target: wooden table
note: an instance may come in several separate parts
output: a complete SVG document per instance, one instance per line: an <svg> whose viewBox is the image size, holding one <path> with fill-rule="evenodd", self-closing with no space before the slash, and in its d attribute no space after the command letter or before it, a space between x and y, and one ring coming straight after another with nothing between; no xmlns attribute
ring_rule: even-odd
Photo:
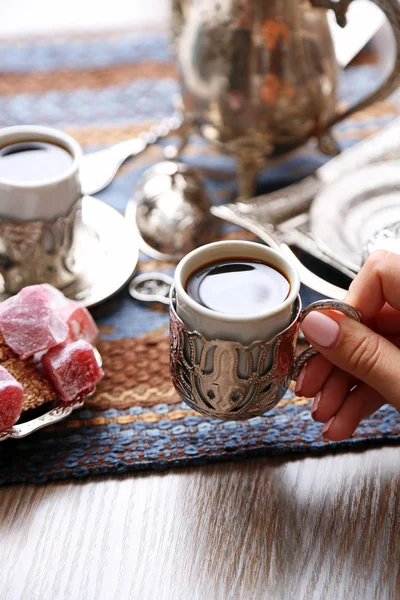
<svg viewBox="0 0 400 600"><path fill-rule="evenodd" d="M400 598L400 448L385 448L361 453L292 460L260 459L165 472L35 486L11 486L0 488L0 599L5 600L112 599L169 600L304 600L383 600Z"/></svg>

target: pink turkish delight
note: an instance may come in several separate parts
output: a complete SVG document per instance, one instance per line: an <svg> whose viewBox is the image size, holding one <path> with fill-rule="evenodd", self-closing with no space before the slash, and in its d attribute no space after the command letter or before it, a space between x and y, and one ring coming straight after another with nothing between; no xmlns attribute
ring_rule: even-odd
<svg viewBox="0 0 400 600"><path fill-rule="evenodd" d="M79 340L61 346L50 349L42 358L42 363L44 371L62 401L68 403L82 398L92 392L97 384L104 374L96 359L95 353L93 347L86 340Z"/></svg>
<svg viewBox="0 0 400 600"><path fill-rule="evenodd" d="M69 329L69 339L73 341L80 339L85 340L91 344L95 342L98 336L98 329L92 317L89 312L85 307L74 301L70 301L60 314L60 316L66 323Z"/></svg>
<svg viewBox="0 0 400 600"><path fill-rule="evenodd" d="M56 312L63 307L64 307L68 300L64 294L59 290L53 286L49 284L41 284L40 287L44 292L49 300L52 307Z"/></svg>
<svg viewBox="0 0 400 600"><path fill-rule="evenodd" d="M66 341L69 334L69 330L66 324L54 311L43 289L38 284L24 288L15 296L3 302L0 309L0 331L7 345L23 359L51 348Z"/></svg>
<svg viewBox="0 0 400 600"><path fill-rule="evenodd" d="M97 338L99 333L96 324L88 310L78 302L72 300L67 298L58 290L52 286L44 283L42 287L48 298L53 309L58 315L67 325L69 329L68 341L75 341L79 339L83 339L93 344Z"/></svg>
<svg viewBox="0 0 400 600"><path fill-rule="evenodd" d="M0 431L12 427L18 420L21 414L23 401L23 388L9 372L4 367L0 366Z"/></svg>

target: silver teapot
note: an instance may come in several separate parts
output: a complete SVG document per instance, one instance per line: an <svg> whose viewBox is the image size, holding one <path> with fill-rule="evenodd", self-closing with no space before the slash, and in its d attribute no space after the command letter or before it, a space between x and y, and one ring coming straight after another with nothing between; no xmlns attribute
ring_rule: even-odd
<svg viewBox="0 0 400 600"><path fill-rule="evenodd" d="M332 126L358 110L386 97L396 88L400 80L400 10L398 0L373 0L385 13L394 30L396 45L396 59L392 73L377 91L350 108L342 109L338 104L336 91L337 87L338 69L327 19L327 10L332 9L340 26L345 26L347 9L352 0L173 0L173 30L176 54L181 81L183 109L188 130L194 130L219 149L237 158L240 198L249 198L252 194L256 173L265 165L266 158L272 158L301 146L309 137L316 136L321 150L330 155L338 154L338 148L330 132Z"/></svg>

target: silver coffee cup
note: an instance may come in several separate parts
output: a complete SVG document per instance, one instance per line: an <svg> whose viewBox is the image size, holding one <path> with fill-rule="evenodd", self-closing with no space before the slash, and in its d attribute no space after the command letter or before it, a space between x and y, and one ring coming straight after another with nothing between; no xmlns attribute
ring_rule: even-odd
<svg viewBox="0 0 400 600"><path fill-rule="evenodd" d="M360 312L342 301L332 300L317 301L302 310L299 292L299 278L293 266L280 254L260 244L248 242L232 241L206 245L187 255L177 267L170 297L170 369L172 381L177 392L188 405L202 414L219 419L241 420L264 414L277 405L287 391L291 381L296 380L303 366L317 351L311 346L296 358L296 349L299 327L305 316L312 310L334 309L342 312L354 319L361 320ZM290 292L286 300L276 307L258 315L240 316L218 313L199 304L189 296L185 289L187 278L202 265L236 256L261 261L279 269L290 282Z"/></svg>
<svg viewBox="0 0 400 600"><path fill-rule="evenodd" d="M54 176L44 175L43 179L31 181L12 179L5 176L0 177L0 272L4 279L4 288L6 293L11 294L17 293L23 286L47 282L61 289L74 281L77 276L74 257L75 241L81 222L81 205L82 195L79 177L79 167L82 151L78 143L65 133L51 128L36 126L16 126L0 130L0 149L13 144L37 142L43 142L60 147L68 152L71 156L70 164L65 170Z"/></svg>
<svg viewBox="0 0 400 600"><path fill-rule="evenodd" d="M261 244L241 241L228 241L205 245L188 254L178 265L173 279L164 273L145 273L133 278L129 288L130 294L136 301L168 303L170 314L170 371L173 384L181 399L195 410L209 417L227 420L242 420L264 414L276 406L286 393L292 380L296 381L303 365L318 352L311 346L296 357L296 351L299 328L306 315L313 310L337 310L356 320L361 321L361 314L351 306L339 300L323 300L312 303L303 310L299 293L300 284L299 277L293 265L282 255ZM186 291L187 279L202 267L214 262L238 257L264 262L284 274L290 285L290 291L286 299L277 306L254 315L233 315L212 310L196 302Z"/></svg>

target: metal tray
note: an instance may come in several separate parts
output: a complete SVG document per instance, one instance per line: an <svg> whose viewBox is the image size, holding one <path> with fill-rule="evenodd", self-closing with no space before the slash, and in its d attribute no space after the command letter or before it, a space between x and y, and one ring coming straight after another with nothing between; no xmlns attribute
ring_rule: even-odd
<svg viewBox="0 0 400 600"><path fill-rule="evenodd" d="M43 410L47 411L37 417L22 423L17 423L12 427L2 431L0 431L0 442L10 439L20 439L26 437L35 432L41 429L49 426L61 421L70 415L75 410L84 406L84 398L74 403L63 404L56 399L49 409L46 409L46 405L43 405ZM96 348L94 348L96 359L99 365L102 366L102 357ZM91 394L86 397L89 397L95 393L95 389Z"/></svg>

